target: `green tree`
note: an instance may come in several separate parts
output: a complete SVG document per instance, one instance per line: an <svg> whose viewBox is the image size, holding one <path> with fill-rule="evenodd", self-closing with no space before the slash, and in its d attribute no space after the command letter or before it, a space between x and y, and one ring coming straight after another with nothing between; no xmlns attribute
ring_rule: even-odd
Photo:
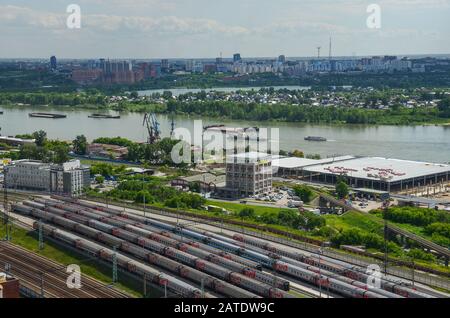
<svg viewBox="0 0 450 318"><path fill-rule="evenodd" d="M199 182L191 182L189 185L189 190L192 192L200 193L201 191L201 186Z"/></svg>
<svg viewBox="0 0 450 318"><path fill-rule="evenodd" d="M295 193L304 203L308 203L313 199L314 193L311 188L305 185L298 185L293 188L293 189Z"/></svg>
<svg viewBox="0 0 450 318"><path fill-rule="evenodd" d="M103 184L105 180L105 177L103 176L97 176L95 179L95 181L99 184Z"/></svg>
<svg viewBox="0 0 450 318"><path fill-rule="evenodd" d="M255 217L255 212L253 208L251 208L245 207L247 208L243 208L239 213L239 218L240 216L243 220L244 219L246 218L251 219Z"/></svg>
<svg viewBox="0 0 450 318"><path fill-rule="evenodd" d="M131 161L132 162L137 162L143 158L144 157L144 153L143 148L141 145L137 144L131 144L128 148L127 160Z"/></svg>
<svg viewBox="0 0 450 318"><path fill-rule="evenodd" d="M448 97L442 100L438 103L438 108L441 113L441 116L444 117L450 117L450 97Z"/></svg>
<svg viewBox="0 0 450 318"><path fill-rule="evenodd" d="M37 146L42 147L44 146L47 140L47 134L45 131L41 130L33 133L33 137Z"/></svg>
<svg viewBox="0 0 450 318"><path fill-rule="evenodd" d="M304 153L302 151L298 150L294 150L292 153L292 156L295 157L300 158L304 158Z"/></svg>
<svg viewBox="0 0 450 318"><path fill-rule="evenodd" d="M340 180L336 185L335 192L336 190L337 197L340 199L342 199L346 198L349 194L349 188L346 182L342 180Z"/></svg>
<svg viewBox="0 0 450 318"><path fill-rule="evenodd" d="M68 151L69 150L67 145L59 145L55 147L53 151L53 162L57 164L61 164L66 162L69 160Z"/></svg>
<svg viewBox="0 0 450 318"><path fill-rule="evenodd" d="M290 227L295 227L298 216L298 212L297 212L293 210L288 210L284 209L279 212L278 217L279 224L281 224Z"/></svg>
<svg viewBox="0 0 450 318"><path fill-rule="evenodd" d="M78 135L74 141L73 139L73 150L76 154L81 155L86 155L87 151L87 140L85 136L83 135Z"/></svg>

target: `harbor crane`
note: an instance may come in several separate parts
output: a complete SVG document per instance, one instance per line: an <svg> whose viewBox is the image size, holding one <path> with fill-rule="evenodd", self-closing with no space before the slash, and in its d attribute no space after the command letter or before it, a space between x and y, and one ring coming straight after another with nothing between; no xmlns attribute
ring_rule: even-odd
<svg viewBox="0 0 450 318"><path fill-rule="evenodd" d="M144 117L143 126L146 127L149 135L148 138L148 144L153 144L161 139L160 123L158 121L154 113L146 113Z"/></svg>

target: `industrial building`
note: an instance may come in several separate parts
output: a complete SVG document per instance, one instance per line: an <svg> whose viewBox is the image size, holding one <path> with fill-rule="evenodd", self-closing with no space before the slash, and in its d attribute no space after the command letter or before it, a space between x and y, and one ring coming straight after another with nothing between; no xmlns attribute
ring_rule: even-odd
<svg viewBox="0 0 450 318"><path fill-rule="evenodd" d="M30 145L35 144L35 139L25 139L12 137L4 136L0 136L0 143L3 143L11 146L16 147L23 145Z"/></svg>
<svg viewBox="0 0 450 318"><path fill-rule="evenodd" d="M200 174L192 176L186 177L180 177L172 180L171 185L175 187L177 186L185 188L189 188L190 185L194 183L199 183L201 192L209 193L210 192L216 192L216 189L221 186L225 186L226 182L226 176L223 174L217 175L210 173L203 173L205 174Z"/></svg>
<svg viewBox="0 0 450 318"><path fill-rule="evenodd" d="M449 182L450 166L445 164L441 164L392 159L377 157L363 157L337 161L330 163L323 163L307 166L302 169L302 176L304 180L327 184L335 184L339 178L344 177L352 188L361 188L392 192L400 191L414 188L438 184L444 182Z"/></svg>
<svg viewBox="0 0 450 318"><path fill-rule="evenodd" d="M60 165L45 163L33 160L18 160L5 167L5 183L7 188L22 189L27 190L77 195L82 193L83 188L90 185L90 167L86 166L82 166L79 160L73 160Z"/></svg>
<svg viewBox="0 0 450 318"><path fill-rule="evenodd" d="M329 158L317 160L304 158L292 157L282 157L274 158L272 163L274 176L279 177L285 178L300 177L303 175L303 169L306 167L321 164L333 163L342 161L347 160L354 159L354 156L341 156L337 157Z"/></svg>
<svg viewBox="0 0 450 318"><path fill-rule="evenodd" d="M228 156L226 162L226 186L222 188L217 188L217 194L222 197L232 198L247 197L265 193L270 193L272 190L272 156L266 153L251 152L247 153L242 153Z"/></svg>

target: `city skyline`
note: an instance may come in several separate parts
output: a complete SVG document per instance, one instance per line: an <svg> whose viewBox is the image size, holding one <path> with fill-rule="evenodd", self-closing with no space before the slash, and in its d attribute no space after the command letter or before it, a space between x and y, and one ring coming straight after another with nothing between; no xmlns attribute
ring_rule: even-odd
<svg viewBox="0 0 450 318"><path fill-rule="evenodd" d="M328 46L330 35L333 39L333 56L403 55L420 54L450 54L450 43L446 39L450 26L447 18L450 12L450 0L419 1L393 0L377 1L381 9L381 29L369 29L365 23L369 15L366 11L370 1L310 1L279 1L275 4L269 1L222 2L201 0L195 1L171 0L167 1L81 0L77 2L81 9L81 29L68 29L66 25L66 8L72 1L42 1L38 4L28 0L10 1L0 0L0 26L3 30L0 39L3 44L0 58L47 58L55 54L58 58L81 59L98 57L142 59L173 58L213 58L218 56L231 57L233 53L240 52L243 57L275 57L281 54L291 57L314 57L318 46L322 46L322 56L328 56Z"/></svg>

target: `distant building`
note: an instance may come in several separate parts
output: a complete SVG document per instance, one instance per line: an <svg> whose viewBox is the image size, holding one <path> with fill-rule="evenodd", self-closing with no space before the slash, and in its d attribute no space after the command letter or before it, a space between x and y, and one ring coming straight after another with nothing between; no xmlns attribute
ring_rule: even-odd
<svg viewBox="0 0 450 318"><path fill-rule="evenodd" d="M217 66L214 64L207 64L203 65L203 72L206 73L215 73L217 69Z"/></svg>
<svg viewBox="0 0 450 318"><path fill-rule="evenodd" d="M57 60L55 56L51 56L50 61L50 69L52 70L56 70L57 68Z"/></svg>
<svg viewBox="0 0 450 318"><path fill-rule="evenodd" d="M233 61L234 63L242 61L241 60L241 55L238 53L237 53L233 55Z"/></svg>
<svg viewBox="0 0 450 318"><path fill-rule="evenodd" d="M167 59L162 59L161 62L161 71L164 73L168 73L169 71L169 60Z"/></svg>
<svg viewBox="0 0 450 318"><path fill-rule="evenodd" d="M188 72L192 72L194 67L194 60L187 60L185 64L185 71Z"/></svg>
<svg viewBox="0 0 450 318"><path fill-rule="evenodd" d="M90 167L81 165L80 160L73 160L60 165L45 163L33 160L19 160L5 167L5 179L6 187L11 188L56 193L74 195L78 195L82 193L83 188L90 185Z"/></svg>
<svg viewBox="0 0 450 318"><path fill-rule="evenodd" d="M120 146L114 145L113 145L93 143L88 145L88 147L87 151L89 155L89 156L94 157L105 158L119 160L125 159L128 153L128 149L129 148Z"/></svg>
<svg viewBox="0 0 450 318"><path fill-rule="evenodd" d="M180 177L176 179L172 180L171 185L174 186L178 186L184 188L189 188L190 185L194 183L198 183L201 191L206 193L211 192L215 192L218 186L225 186L226 179L225 175L217 175L209 173L205 173L197 175L188 177Z"/></svg>
<svg viewBox="0 0 450 318"><path fill-rule="evenodd" d="M286 62L286 58L285 55L280 55L278 58L278 62L281 63L285 63Z"/></svg>
<svg viewBox="0 0 450 318"><path fill-rule="evenodd" d="M23 145L28 144L30 145L35 143L35 139L26 139L3 136L0 136L0 143L3 143L15 147Z"/></svg>
<svg viewBox="0 0 450 318"><path fill-rule="evenodd" d="M92 83L100 79L101 79L102 75L103 74L101 69L78 69L72 71L72 75L71 77L73 81L79 84L87 84Z"/></svg>

